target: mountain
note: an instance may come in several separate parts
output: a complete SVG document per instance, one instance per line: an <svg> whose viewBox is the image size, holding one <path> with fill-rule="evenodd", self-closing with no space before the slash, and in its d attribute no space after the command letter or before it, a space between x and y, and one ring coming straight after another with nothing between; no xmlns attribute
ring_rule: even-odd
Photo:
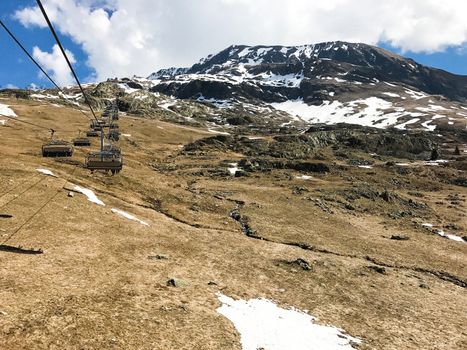
<svg viewBox="0 0 467 350"><path fill-rule="evenodd" d="M190 69L188 68L182 68L170 67L172 68L162 69L155 73L151 74L147 79L154 80L168 78L170 78L177 75L185 74Z"/></svg>
<svg viewBox="0 0 467 350"><path fill-rule="evenodd" d="M170 78L176 77L185 82L197 75L200 80L210 80L214 82L225 79L227 83L234 85L254 82L262 86L264 95L268 95L268 90L264 87L279 87L288 88L288 98L298 94L306 100L314 101L320 98L314 93L324 85L322 81L331 80L347 84L366 84L377 83L381 81L406 85L429 94L442 95L454 100L467 101L467 76L459 76L440 70L421 65L412 60L394 54L386 50L368 45L337 42L319 44L293 47L271 46L232 46L215 55L207 57L188 69L178 69L162 70L149 78L169 78L167 84L159 85L161 89L171 82ZM188 89L174 89L182 94L186 95ZM249 90L245 89L244 94L248 95Z"/></svg>
<svg viewBox="0 0 467 350"><path fill-rule="evenodd" d="M309 122L348 122L379 127L404 124L432 129L441 123L454 126L456 120L464 120L467 114L459 107L467 102L467 77L424 66L411 60L374 46L341 42L328 42L321 44L291 47L277 46L232 46L215 55L208 56L188 69L177 69L163 70L153 74L149 78L158 81L150 90L186 100L227 102L231 105L250 103L271 106Z"/></svg>
<svg viewBox="0 0 467 350"><path fill-rule="evenodd" d="M296 46L232 46L214 55L210 55L188 68L169 68L158 71L146 78L138 77L115 79L87 86L91 98L97 109L104 108L110 99L116 98L120 111L150 117L156 115L166 120L191 125L203 125L219 132L275 134L305 130L314 124L355 124L382 129L393 127L401 130L414 129L433 131L442 128L465 130L467 125L467 77L424 66L412 60L371 45L340 42L329 42L314 45ZM57 98L57 90L43 90L29 95L34 99ZM85 103L73 87L69 92L76 97L78 103Z"/></svg>

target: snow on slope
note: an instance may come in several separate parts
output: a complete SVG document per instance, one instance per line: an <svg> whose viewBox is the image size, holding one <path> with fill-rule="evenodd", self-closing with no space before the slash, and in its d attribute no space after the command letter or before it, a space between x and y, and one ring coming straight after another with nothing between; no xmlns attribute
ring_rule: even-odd
<svg viewBox="0 0 467 350"><path fill-rule="evenodd" d="M35 169L39 172L43 174L48 176L57 177L53 172L47 169L38 168L40 169Z"/></svg>
<svg viewBox="0 0 467 350"><path fill-rule="evenodd" d="M9 107L8 105L0 104L0 115L11 117L17 117L16 113L10 108Z"/></svg>
<svg viewBox="0 0 467 350"><path fill-rule="evenodd" d="M89 201L102 206L105 206L104 202L103 202L99 199L98 198L92 190L81 187L77 185L73 187L75 191L83 194L87 197Z"/></svg>
<svg viewBox="0 0 467 350"><path fill-rule="evenodd" d="M425 113L417 112L410 112L401 107L395 107L392 103L377 97L369 97L369 98L352 101L353 102L342 103L338 101L325 101L319 106L307 104L301 99L269 104L275 109L286 112L292 116L307 122L332 124L341 123L355 124L372 127L381 128L386 128L390 126L394 126L401 130L405 130L408 125L414 124L419 122L421 117L429 117L429 119L420 125L430 131L434 131L437 126L432 124L436 119L446 118L446 116L437 114L431 116ZM429 112L442 110L446 110L444 107L431 105L427 108L417 108L418 111ZM402 123L398 122L401 117L411 117L411 119Z"/></svg>
<svg viewBox="0 0 467 350"><path fill-rule="evenodd" d="M308 105L302 100L288 101L280 103L273 103L271 104L275 109L284 111L288 113L299 117L308 122L323 123L344 123L358 124L366 126L373 126L382 128L396 123L400 115L394 115L390 117L384 116L385 122L380 122L384 114L384 110L391 108L392 104L384 100L375 97L371 97L364 100L359 100L344 104L338 101L325 101L321 106ZM362 112L356 112L355 108L362 105L366 106Z"/></svg>
<svg viewBox="0 0 467 350"><path fill-rule="evenodd" d="M303 312L293 309L288 310L279 307L271 301L264 299L256 299L247 301L241 300L235 300L222 294L217 294L222 306L216 310L232 322L240 334L242 350L251 350L263 349L270 350L283 350L287 349L300 350L347 350L356 349L351 345L362 343L359 339L347 335L341 330L335 327L316 324L316 318Z"/></svg>
<svg viewBox="0 0 467 350"><path fill-rule="evenodd" d="M110 210L112 211L112 212L121 216L132 221L135 221L145 226L149 226L149 224L139 219L133 215L121 210L114 208Z"/></svg>

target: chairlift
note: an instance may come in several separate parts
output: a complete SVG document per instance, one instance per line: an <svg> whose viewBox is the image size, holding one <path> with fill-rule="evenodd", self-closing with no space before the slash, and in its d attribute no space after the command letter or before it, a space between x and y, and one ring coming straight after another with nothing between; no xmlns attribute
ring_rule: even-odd
<svg viewBox="0 0 467 350"><path fill-rule="evenodd" d="M109 140L114 141L119 141L120 137L120 133L119 131L115 129L111 129L109 132L108 137Z"/></svg>
<svg viewBox="0 0 467 350"><path fill-rule="evenodd" d="M103 146L103 151L110 152L112 152L116 154L121 155L121 151L120 147L116 146L113 144L107 144Z"/></svg>
<svg viewBox="0 0 467 350"><path fill-rule="evenodd" d="M99 137L100 134L99 131L96 131L92 129L91 129L87 131L86 134L87 137Z"/></svg>
<svg viewBox="0 0 467 350"><path fill-rule="evenodd" d="M109 123L104 119L99 119L97 120L93 120L90 125L90 128L96 131L98 131L102 128L105 127L109 127Z"/></svg>
<svg viewBox="0 0 467 350"><path fill-rule="evenodd" d="M112 150L102 150L102 151L91 153L87 155L85 160L86 168L93 172L97 170L102 170L111 172L114 175L122 170L123 166L123 158L120 151Z"/></svg>
<svg viewBox="0 0 467 350"><path fill-rule="evenodd" d="M71 157L74 151L73 146L69 142L62 140L58 140L54 139L55 129L50 129L51 133L51 137L50 141L42 146L42 157Z"/></svg>
<svg viewBox="0 0 467 350"><path fill-rule="evenodd" d="M91 146L91 140L87 137L80 137L81 131L78 136L78 137L73 140L73 145L77 147L84 147Z"/></svg>
<svg viewBox="0 0 467 350"><path fill-rule="evenodd" d="M74 152L73 146L69 142L62 140L51 140L50 142L42 146L42 153L43 157L71 157L73 154L73 150Z"/></svg>

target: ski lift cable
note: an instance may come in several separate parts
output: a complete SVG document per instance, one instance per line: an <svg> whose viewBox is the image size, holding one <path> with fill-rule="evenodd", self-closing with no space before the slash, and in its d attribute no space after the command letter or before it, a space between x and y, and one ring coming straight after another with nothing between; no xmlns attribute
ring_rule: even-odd
<svg viewBox="0 0 467 350"><path fill-rule="evenodd" d="M11 188L7 191L0 195L0 199L1 199L16 189L27 183L30 179L29 178L24 181ZM4 207L2 206L4 205L0 206L0 209Z"/></svg>
<svg viewBox="0 0 467 350"><path fill-rule="evenodd" d="M85 101L88 105L96 121L98 120L95 114L91 104L83 89L81 84L65 51L47 14L45 9L42 4L41 0L36 0L37 3L55 39L68 65L81 91L85 100Z"/></svg>
<svg viewBox="0 0 467 350"><path fill-rule="evenodd" d="M9 241L10 241L12 237L16 235L40 213L50 202L52 202L65 187L69 180L65 179L63 185L58 188L54 195L47 199L47 201L39 208L35 211L34 211L32 215L17 228L9 235L4 239L0 245L4 245ZM70 175L73 176L77 168L76 166ZM46 178L41 178L38 183L44 180ZM31 186L28 190L32 188L35 186ZM23 192L24 194L27 190Z"/></svg>
<svg viewBox="0 0 467 350"><path fill-rule="evenodd" d="M24 227L34 219L39 213L41 211L58 195L65 186L67 182L67 180L66 179L64 185L59 188L54 195L47 199L47 201L37 210L24 222L15 230L2 241L1 245L4 245Z"/></svg>
<svg viewBox="0 0 467 350"><path fill-rule="evenodd" d="M45 178L41 178L36 182L35 182L30 186L28 186L25 190L21 192L16 196L15 196L11 199L2 205L1 204L0 209L2 209L4 208L12 202L16 200L22 196L22 195L30 190L41 182L44 181Z"/></svg>
<svg viewBox="0 0 467 350"><path fill-rule="evenodd" d="M47 128L47 127L30 122L19 119L16 117L14 117L2 115L2 118L6 118L10 119L14 121L23 123L37 127L43 129L50 131L53 133L55 133L56 130L51 128Z"/></svg>
<svg viewBox="0 0 467 350"><path fill-rule="evenodd" d="M7 33L13 40L22 50L28 57L39 69L48 79L62 94L65 99L66 100L71 103L72 103L66 96L65 92L58 85L50 76L41 66L30 54L27 50L16 37L8 28L0 18L0 24L4 29ZM85 117L89 119L89 116L83 111L79 108L78 109Z"/></svg>

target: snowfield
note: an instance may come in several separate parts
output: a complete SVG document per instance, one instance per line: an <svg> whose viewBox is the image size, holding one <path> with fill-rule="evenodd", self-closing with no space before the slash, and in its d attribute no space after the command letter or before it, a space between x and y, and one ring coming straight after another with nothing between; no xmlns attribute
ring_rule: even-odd
<svg viewBox="0 0 467 350"><path fill-rule="evenodd" d="M230 174L234 176L236 173L236 172L240 170L238 167L238 163L230 163L229 165L230 167L228 169L230 173Z"/></svg>
<svg viewBox="0 0 467 350"><path fill-rule="evenodd" d="M8 105L0 104L0 115L1 115L9 117L17 117L16 113L10 108L9 107Z"/></svg>
<svg viewBox="0 0 467 350"><path fill-rule="evenodd" d="M407 126L421 121L421 117L426 117L430 115L426 112L436 112L448 109L441 106L431 105L427 108L421 107L416 108L417 112L410 112L401 107L396 107L390 102L377 97L369 97L369 98L352 101L344 104L338 101L325 101L319 106L307 104L301 99L269 104L274 108L287 113L296 119L311 123L318 123L333 124L342 123L355 124L383 129L392 126L401 130L406 130ZM429 119L422 123L421 126L430 131L434 131L438 126L432 122L438 119L446 118L445 115L435 114ZM409 120L400 124L399 119L408 117L412 118Z"/></svg>
<svg viewBox="0 0 467 350"><path fill-rule="evenodd" d="M278 110L284 111L293 116L295 116L308 122L332 124L339 123L347 123L380 128L384 128L397 123L398 119L404 115L401 111L384 115L384 111L392 107L392 103L376 97L371 97L366 99L358 100L345 104L338 101L325 101L321 106L308 105L302 99L276 103L272 103L271 106ZM359 112L355 111L358 108L364 108Z"/></svg>
<svg viewBox="0 0 467 350"><path fill-rule="evenodd" d="M145 226L149 226L149 224L126 212L115 208L114 208L110 210L112 211L112 212L121 216L132 221L134 221L140 223L140 224Z"/></svg>
<svg viewBox="0 0 467 350"><path fill-rule="evenodd" d="M259 349L272 350L346 350L356 349L351 345L362 343L359 339L346 335L343 331L335 327L316 324L316 318L304 312L293 309L284 309L279 307L273 302L265 299L241 300L235 300L222 294L218 294L218 298L222 305L216 311L229 319L240 333L242 350L255 350Z"/></svg>
<svg viewBox="0 0 467 350"><path fill-rule="evenodd" d="M57 177L53 172L47 169L35 169L39 172L43 174L48 176Z"/></svg>
<svg viewBox="0 0 467 350"><path fill-rule="evenodd" d="M75 191L83 194L87 197L89 201L102 206L105 206L104 202L103 202L99 199L98 198L92 190L81 187L77 185L75 185L74 188Z"/></svg>

